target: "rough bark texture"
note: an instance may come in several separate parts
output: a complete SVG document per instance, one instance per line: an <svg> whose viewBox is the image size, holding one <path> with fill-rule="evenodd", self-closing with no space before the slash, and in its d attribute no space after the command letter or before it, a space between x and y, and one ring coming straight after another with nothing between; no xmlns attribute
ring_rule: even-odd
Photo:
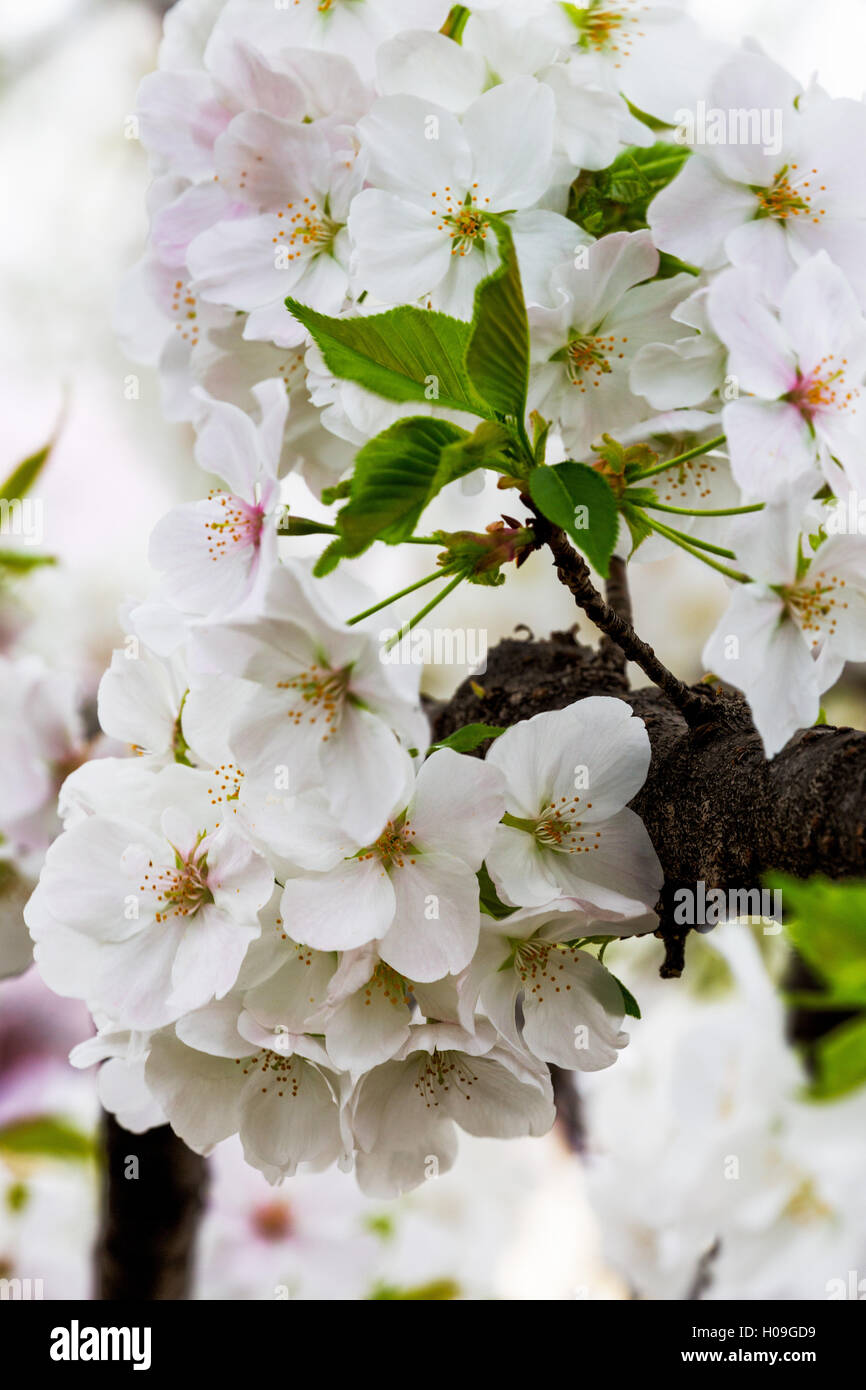
<svg viewBox="0 0 866 1390"><path fill-rule="evenodd" d="M631 807L643 818L664 869L665 882L658 908L667 955L663 973L674 976L682 970L686 929L673 924L674 891L703 881L708 889L759 888L763 874L775 868L803 878L819 872L838 878L866 873L866 733L826 726L799 732L776 758L768 763L745 701L736 694L701 686L710 713L693 729L658 688L629 692L624 673L606 651L583 647L569 631L542 641L507 639L489 652L486 672L479 680L467 681L435 715L435 737L440 738L467 723L480 721L507 726L543 711L559 709L585 696L604 694L625 699L646 724L652 748L652 760L646 783Z"/></svg>
<svg viewBox="0 0 866 1390"><path fill-rule="evenodd" d="M206 1161L186 1147L166 1125L137 1136L120 1127L111 1115L103 1115L103 1174L101 1228L96 1251L98 1282L97 1297L102 1300L143 1301L183 1300L189 1297L197 1228L207 1188ZM137 1177L128 1176L130 1157L137 1159Z"/></svg>

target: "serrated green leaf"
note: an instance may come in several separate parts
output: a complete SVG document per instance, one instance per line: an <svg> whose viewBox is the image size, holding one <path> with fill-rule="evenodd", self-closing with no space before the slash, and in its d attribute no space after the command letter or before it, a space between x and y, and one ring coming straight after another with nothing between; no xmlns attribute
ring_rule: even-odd
<svg viewBox="0 0 866 1390"><path fill-rule="evenodd" d="M500 264L476 289L471 337L466 352L466 366L475 390L501 416L514 418L522 424L525 414L529 369L529 328L517 259L510 231L504 222L494 218L490 220L498 242Z"/></svg>
<svg viewBox="0 0 866 1390"><path fill-rule="evenodd" d="M325 577L336 569L341 559L346 558L342 537L338 537L329 544L316 561L313 568L314 577L321 578Z"/></svg>
<svg viewBox="0 0 866 1390"><path fill-rule="evenodd" d="M647 148L636 146L624 150L608 168L598 171L583 171L573 185L568 212L569 218L592 234L598 236L621 230L635 230L647 227L647 210L652 199L676 177L691 152L688 147L662 140Z"/></svg>
<svg viewBox="0 0 866 1390"><path fill-rule="evenodd" d="M446 738L438 741L431 746L431 750L439 748L449 748L462 753L470 752L488 739L497 737L506 731L504 726L496 726L483 723L471 723L457 730Z"/></svg>
<svg viewBox="0 0 866 1390"><path fill-rule="evenodd" d="M321 314L289 297L285 305L314 338L330 371L340 379L351 380L383 397L402 403L433 401L442 406L490 418L493 411L476 395L464 364L472 330L469 324L434 311L403 306L374 315L339 318Z"/></svg>
<svg viewBox="0 0 866 1390"><path fill-rule="evenodd" d="M423 416L398 421L366 444L357 454L350 500L335 519L342 539L342 554L349 556L359 555L376 539L397 545L411 535L426 505L446 483L478 466L457 452L444 458L447 447L470 438L466 431L445 421Z"/></svg>
<svg viewBox="0 0 866 1390"><path fill-rule="evenodd" d="M584 464L568 461L557 465L537 467L530 475L529 484L531 497L544 516L566 532L602 576L606 577L618 534L618 510L614 494L600 473Z"/></svg>
<svg viewBox="0 0 866 1390"><path fill-rule="evenodd" d="M21 1157L44 1157L66 1160L82 1161L93 1156L95 1149L93 1140L62 1118L50 1116L38 1116L17 1120L0 1128L0 1153Z"/></svg>

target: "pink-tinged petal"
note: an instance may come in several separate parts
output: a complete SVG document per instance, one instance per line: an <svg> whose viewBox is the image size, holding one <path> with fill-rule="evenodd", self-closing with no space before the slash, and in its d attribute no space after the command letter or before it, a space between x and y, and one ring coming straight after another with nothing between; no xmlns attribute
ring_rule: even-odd
<svg viewBox="0 0 866 1390"><path fill-rule="evenodd" d="M806 422L794 404L783 401L768 401L746 398L731 402L723 408L722 422L727 441L734 478L747 496L746 500L757 498L764 501L777 497L798 480L816 469L817 457L816 445Z"/></svg>
<svg viewBox="0 0 866 1390"><path fill-rule="evenodd" d="M731 270L721 275L711 286L708 298L708 311L713 328L727 348L729 353L728 372L736 378L739 389L772 400L784 395L794 387L797 377L797 362L793 348L778 320L756 296L758 286L746 272Z"/></svg>
<svg viewBox="0 0 866 1390"><path fill-rule="evenodd" d="M207 177L213 173L213 149L215 141L231 118L231 114L218 100L212 80L205 72L173 72L159 71L146 75L139 90L138 112L141 141L150 153L169 164L175 173L193 180Z"/></svg>

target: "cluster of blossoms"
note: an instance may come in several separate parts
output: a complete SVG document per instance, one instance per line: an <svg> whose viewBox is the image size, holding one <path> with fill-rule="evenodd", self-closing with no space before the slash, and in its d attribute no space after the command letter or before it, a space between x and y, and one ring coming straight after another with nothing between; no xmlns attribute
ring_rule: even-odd
<svg viewBox="0 0 866 1390"><path fill-rule="evenodd" d="M206 500L174 508L151 537L160 591L126 616L128 638L100 687L101 727L141 756L84 765L67 780L60 799L65 831L53 846L27 913L41 971L54 990L87 1000L100 1033L77 1060L103 1060L102 1096L132 1129L167 1120L199 1151L239 1132L247 1160L272 1178L353 1158L361 1187L376 1196L400 1192L454 1162L456 1125L476 1135L540 1134L553 1120L548 1064L592 1070L610 1065L624 1043L625 996L589 943L651 931L662 874L647 833L627 806L647 776L649 738L623 700L592 698L518 724L494 739L484 759L431 742L413 667L388 662L357 589L278 552L281 480L296 471L319 501L345 498L357 450L401 421L440 446L478 439L478 461L515 486L513 440L529 442L525 420L504 408L470 439L463 428L479 395L424 372L396 326L419 322L463 345L482 292L514 252L529 324L524 403L537 437L532 463L584 459L623 504L619 550L647 559L677 544L730 578L734 595L705 656L715 673L746 691L769 754L818 714L819 697L849 659L866 656L864 538L831 534L864 472L866 340L859 247L866 230L865 107L801 88L761 55L711 45L674 5L484 0L468 8L437 0L180 1L169 14L159 70L144 82L137 120L154 169L149 249L122 294L120 332L131 355L159 367L167 414L195 425L197 463L219 483ZM755 103L781 112L782 142L723 143L694 150L657 136L702 101L734 113ZM655 192L644 217L609 230L602 215L612 179L615 207ZM375 374L359 381L349 335L378 344ZM514 341L506 324L486 384L496 397Z"/></svg>

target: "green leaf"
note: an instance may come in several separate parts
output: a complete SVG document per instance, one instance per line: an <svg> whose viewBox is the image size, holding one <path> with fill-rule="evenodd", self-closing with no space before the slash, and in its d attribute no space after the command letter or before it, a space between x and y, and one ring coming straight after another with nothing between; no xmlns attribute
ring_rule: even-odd
<svg viewBox="0 0 866 1390"><path fill-rule="evenodd" d="M0 554L0 570L4 570L15 574L26 573L37 567L54 565L58 562L56 556L43 554L35 554L21 550L13 550L1 549Z"/></svg>
<svg viewBox="0 0 866 1390"><path fill-rule="evenodd" d="M442 466L450 475L451 479L464 476L478 468L489 468L500 473L510 473L515 466L510 455L513 441L510 432L499 422L485 420L480 423L471 435L466 435L444 448L442 456Z"/></svg>
<svg viewBox="0 0 866 1390"><path fill-rule="evenodd" d="M625 1012L625 1016L640 1019L642 1017L639 1005L634 997L628 989L619 978L608 971L622 993Z"/></svg>
<svg viewBox="0 0 866 1390"><path fill-rule="evenodd" d="M0 486L0 499L10 501L24 497L33 487L51 455L55 442L53 438L46 445L20 463Z"/></svg>
<svg viewBox="0 0 866 1390"><path fill-rule="evenodd" d="M786 920L785 927L787 935L809 966L829 986L829 994L823 997L828 1007L834 998L850 1007L854 1004L866 1007L866 883L853 880L833 881L820 877L804 880L774 876L774 885L781 888Z"/></svg>
<svg viewBox="0 0 866 1390"><path fill-rule="evenodd" d="M478 465L459 451L446 455L448 446L470 439L466 431L446 421L421 416L398 421L362 447L356 458L351 497L336 519L341 539L341 554L348 556L360 555L375 539L397 545L411 535L426 505L446 483L473 469Z"/></svg>
<svg viewBox="0 0 866 1390"><path fill-rule="evenodd" d="M641 543L653 533L652 529L641 510L625 502L620 509L630 532L632 540L632 548L629 558L633 555Z"/></svg>
<svg viewBox="0 0 866 1390"><path fill-rule="evenodd" d="M434 311L403 306L374 315L338 318L324 315L287 297L286 306L314 338L330 371L340 379L351 380L383 397L401 403L433 401L442 406L489 418L493 411L475 394L464 363L472 332L471 325Z"/></svg>
<svg viewBox="0 0 866 1390"><path fill-rule="evenodd" d="M568 461L557 465L537 467L530 475L529 484L531 497L545 517L564 530L591 562L599 574L606 578L618 533L618 512L616 498L600 473L584 464Z"/></svg>
<svg viewBox="0 0 866 1390"><path fill-rule="evenodd" d="M479 746L488 739L497 737L506 731L505 726L496 726L483 723L470 723L457 730L447 737L437 742L431 746L431 750L439 748L449 748L462 753L470 752Z"/></svg>
<svg viewBox="0 0 866 1390"><path fill-rule="evenodd" d="M809 1090L810 1099L828 1100L837 1098L866 1083L866 1016L862 1015L855 1019L847 1021L819 1040L815 1054L816 1078Z"/></svg>
<svg viewBox="0 0 866 1390"><path fill-rule="evenodd" d="M378 1285L370 1296L371 1300L394 1301L442 1301L458 1299L460 1295L460 1287L453 1279L441 1278L419 1286L403 1288L382 1283Z"/></svg>
<svg viewBox="0 0 866 1390"><path fill-rule="evenodd" d="M501 902L485 864L481 867L477 874L480 896L480 910L486 915L498 920L503 919L513 914L518 909Z"/></svg>
<svg viewBox="0 0 866 1390"><path fill-rule="evenodd" d="M0 1152L14 1156L43 1157L65 1160L83 1161L92 1157L95 1151L93 1140L63 1119L50 1116L39 1116L14 1121L0 1129Z"/></svg>
<svg viewBox="0 0 866 1390"><path fill-rule="evenodd" d="M510 232L504 222L496 218L489 220L496 234L501 263L476 289L471 333L466 355L467 370L477 393L501 416L512 417L522 425L525 413L529 368L529 328L516 254Z"/></svg>
<svg viewBox="0 0 866 1390"><path fill-rule="evenodd" d="M341 559L346 557L346 553L343 547L343 541L341 537L336 537L325 549L316 561L313 567L313 576L319 578L325 577L336 569Z"/></svg>
<svg viewBox="0 0 866 1390"><path fill-rule="evenodd" d="M616 231L641 229L647 227L647 212L650 202L679 172L691 152L686 146L659 140L649 148L631 147L622 152L607 169L593 172L583 171L572 186L568 216L588 232L597 237Z"/></svg>

